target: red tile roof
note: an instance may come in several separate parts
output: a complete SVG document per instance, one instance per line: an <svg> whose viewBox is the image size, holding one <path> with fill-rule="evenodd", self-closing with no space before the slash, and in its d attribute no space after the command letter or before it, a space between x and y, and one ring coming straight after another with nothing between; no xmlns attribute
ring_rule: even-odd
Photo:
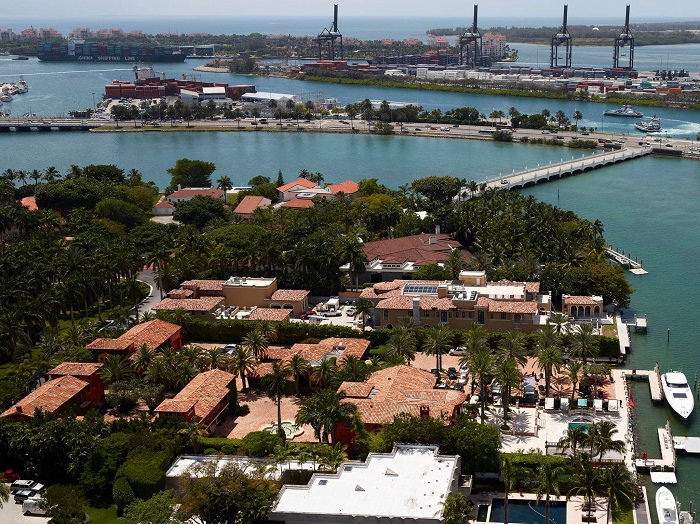
<svg viewBox="0 0 700 524"><path fill-rule="evenodd" d="M306 188L311 188L316 187L316 184L304 178L299 178L295 180L281 186L277 188L277 191L283 193L297 186L300 186Z"/></svg>
<svg viewBox="0 0 700 524"><path fill-rule="evenodd" d="M489 312L500 313L536 314L538 310L538 304L534 302L513 301L507 300L494 300L487 297L479 297L476 307L486 307Z"/></svg>
<svg viewBox="0 0 700 524"><path fill-rule="evenodd" d="M21 204L26 207L29 211L33 211L38 210L38 207L36 203L36 198L33 196L28 196L21 199Z"/></svg>
<svg viewBox="0 0 700 524"><path fill-rule="evenodd" d="M214 198L222 198L225 194L222 189L214 188L185 188L176 191L165 197L169 199L174 199L191 198L195 196L208 196Z"/></svg>
<svg viewBox="0 0 700 524"><path fill-rule="evenodd" d="M49 375L68 375L76 377L89 376L99 372L103 365L102 363L89 363L67 362L63 362L46 373Z"/></svg>
<svg viewBox="0 0 700 524"><path fill-rule="evenodd" d="M342 192L347 195L351 195L357 193L359 190L359 184L351 180L347 180L341 183L328 185L328 188L334 195Z"/></svg>
<svg viewBox="0 0 700 524"><path fill-rule="evenodd" d="M123 351L129 349L133 343L134 350L145 344L151 350L155 350L181 330L181 327L159 319L155 319L135 326L119 337L115 339L98 338L86 346L88 349L99 350L119 350Z"/></svg>
<svg viewBox="0 0 700 524"><path fill-rule="evenodd" d="M413 296L405 296L401 295L384 299L379 301L376 306L378 309L399 310L409 310L413 309ZM441 298L426 296L419 297L421 310L430 310L434 309L441 310L457 309L450 298Z"/></svg>
<svg viewBox="0 0 700 524"><path fill-rule="evenodd" d="M199 290L204 291L223 291L223 284L227 281L223 280L190 280L182 282L181 287L186 289L190 289L195 291Z"/></svg>
<svg viewBox="0 0 700 524"><path fill-rule="evenodd" d="M308 290L280 289L278 289L272 294L270 298L265 300L272 301L301 301L309 295L310 291Z"/></svg>
<svg viewBox="0 0 700 524"><path fill-rule="evenodd" d="M567 297L563 297L563 305L580 305L587 306L601 305L601 301L596 301L590 296L571 296Z"/></svg>
<svg viewBox="0 0 700 524"><path fill-rule="evenodd" d="M204 420L213 412L216 407L229 393L228 385L234 380L235 375L218 369L214 369L198 375L187 384L174 398L163 401L156 409L155 413L186 413L193 405L195 414L199 420Z"/></svg>
<svg viewBox="0 0 700 524"><path fill-rule="evenodd" d="M167 294L167 298L180 299L190 298L194 296L194 291L187 289L175 289L168 292Z"/></svg>
<svg viewBox="0 0 700 524"><path fill-rule="evenodd" d="M434 390L435 376L428 372L409 366L402 365L388 368L376 372L369 376L363 387L353 383L345 382L339 387L339 391L347 391L349 397L347 401L356 405L364 423L369 424L382 424L391 423L397 414L408 413L416 416L420 415L420 406L427 406L432 417L446 416L446 424L456 409L466 401L466 394L453 390ZM365 391L365 398L357 398ZM371 391L372 397L368 398Z"/></svg>
<svg viewBox="0 0 700 524"><path fill-rule="evenodd" d="M254 309L247 318L250 320L281 321L288 321L291 314L293 310L287 309L281 309L259 308Z"/></svg>
<svg viewBox="0 0 700 524"><path fill-rule="evenodd" d="M129 340L118 338L113 338L115 339L105 338L97 338L86 346L87 349L113 351L127 351L133 343Z"/></svg>
<svg viewBox="0 0 700 524"><path fill-rule="evenodd" d="M279 206L284 208L299 209L310 208L314 206L313 200L301 199L295 199L283 203Z"/></svg>
<svg viewBox="0 0 700 524"><path fill-rule="evenodd" d="M369 261L379 259L386 263L402 264L406 262L412 262L416 265L421 266L445 261L453 249L458 249L462 251L465 264L471 260L471 254L463 248L459 242L449 235L443 234L421 234L417 235L364 243L363 249ZM431 236L435 238L435 243L430 243Z"/></svg>
<svg viewBox="0 0 700 524"><path fill-rule="evenodd" d="M525 284L526 290L527 292L532 293L539 293L540 289L540 282L526 282Z"/></svg>
<svg viewBox="0 0 700 524"><path fill-rule="evenodd" d="M158 311L174 311L181 308L186 311L213 311L219 304L223 302L223 297L213 296L206 296L195 299L176 299L166 298L151 309Z"/></svg>
<svg viewBox="0 0 700 524"><path fill-rule="evenodd" d="M158 203L154 206L153 207L157 209L174 209L175 206L171 204L166 200L162 200L162 201Z"/></svg>
<svg viewBox="0 0 700 524"><path fill-rule="evenodd" d="M270 205L271 201L263 196L258 196L246 195L240 202L233 212L237 214L252 214L257 208L262 207L266 207Z"/></svg>
<svg viewBox="0 0 700 524"><path fill-rule="evenodd" d="M6 417L16 415L20 413L24 416L29 417L34 417L35 408L47 413L55 413L61 410L66 404L70 402L84 390L89 387L89 382L70 376L63 376L47 382L27 395L21 400L1 414L0 417Z"/></svg>

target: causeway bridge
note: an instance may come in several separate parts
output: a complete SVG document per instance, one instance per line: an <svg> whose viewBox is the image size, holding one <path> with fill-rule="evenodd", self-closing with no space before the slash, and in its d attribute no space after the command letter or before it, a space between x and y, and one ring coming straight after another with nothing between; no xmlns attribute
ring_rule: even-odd
<svg viewBox="0 0 700 524"><path fill-rule="evenodd" d="M520 189L553 180L571 176L621 162L645 156L652 153L652 149L648 147L631 147L618 150L598 153L591 155L583 155L579 158L574 158L557 163L531 168L509 174L486 180L487 187L513 190Z"/></svg>
<svg viewBox="0 0 700 524"><path fill-rule="evenodd" d="M39 118L25 119L0 119L0 132L33 132L66 131L88 131L103 124L104 123L93 120L66 118Z"/></svg>

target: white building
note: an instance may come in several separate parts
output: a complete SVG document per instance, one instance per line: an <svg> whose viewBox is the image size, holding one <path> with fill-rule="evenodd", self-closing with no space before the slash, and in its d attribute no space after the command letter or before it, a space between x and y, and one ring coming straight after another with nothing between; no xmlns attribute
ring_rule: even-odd
<svg viewBox="0 0 700 524"><path fill-rule="evenodd" d="M233 100L227 97L226 92L226 88L217 86L215 87L203 87L201 93L199 92L186 89L180 89L180 98L183 103L191 107L195 105L205 105L209 100L213 100L217 106L229 104L233 104Z"/></svg>
<svg viewBox="0 0 700 524"><path fill-rule="evenodd" d="M284 485L268 517L272 521L283 521L287 524L318 523L329 524L375 524L400 522L404 524L437 524L442 522L443 504L447 496L460 489L460 456L439 456L437 446L408 445L395 445L393 452L385 454L370 453L365 462L345 462L335 474L314 474L306 486Z"/></svg>
<svg viewBox="0 0 700 524"><path fill-rule="evenodd" d="M240 101L244 103L263 105L269 105L270 101L274 100L280 108L284 108L289 100L292 100L296 104L301 103L301 99L298 96L290 94L275 93L269 92L255 92L251 93L246 93L241 96Z"/></svg>

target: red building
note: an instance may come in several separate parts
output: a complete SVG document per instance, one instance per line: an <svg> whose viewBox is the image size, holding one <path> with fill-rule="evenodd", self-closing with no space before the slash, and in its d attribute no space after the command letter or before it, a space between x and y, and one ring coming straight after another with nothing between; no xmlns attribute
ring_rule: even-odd
<svg viewBox="0 0 700 524"><path fill-rule="evenodd" d="M95 352L97 360L103 362L108 356L114 354L131 355L144 344L149 350L153 351L168 344L176 350L182 346L184 341L181 327L162 320L156 319L135 326L117 338L98 338L85 347Z"/></svg>
<svg viewBox="0 0 700 524"><path fill-rule="evenodd" d="M100 373L103 364L99 363L87 363L63 362L54 368L48 371L49 380L53 380L65 376L71 376L89 383L88 393L88 397L92 405L96 406L103 402L105 397L105 389Z"/></svg>
<svg viewBox="0 0 700 524"><path fill-rule="evenodd" d="M13 420L29 420L34 417L36 410L49 414L59 414L74 409L78 414L82 414L93 405L90 396L90 383L72 376L62 376L47 382L35 390L1 414L0 418L9 418Z"/></svg>

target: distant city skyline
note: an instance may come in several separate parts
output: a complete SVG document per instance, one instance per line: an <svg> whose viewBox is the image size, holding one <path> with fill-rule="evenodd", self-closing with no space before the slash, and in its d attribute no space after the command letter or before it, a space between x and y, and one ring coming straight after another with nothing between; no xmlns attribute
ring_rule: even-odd
<svg viewBox="0 0 700 524"><path fill-rule="evenodd" d="M30 12L26 3L6 3L3 8L4 25L15 19L27 19L36 17L38 25L44 20L56 19L93 20L99 19L108 24L110 18L120 20L159 17L167 18L192 16L197 17L207 16L210 12L212 18L224 17L267 16L332 16L333 0L292 0L284 2L277 0L259 0L255 2L232 2L228 0L210 0L204 4L198 4L195 12L192 3L181 0L155 0L139 3L137 8L133 3L117 3L105 0L60 0L33 0ZM667 20L671 18L700 20L700 3L686 0L669 0L662 2L655 0L588 0L585 4L569 1L569 20L575 24L577 19L591 20L597 18L606 19L622 17L626 3L631 3L633 18L647 19L657 17ZM420 0L386 0L379 2L372 0L353 0L346 2L338 1L341 16L452 17L462 19L471 17L472 4L454 0L443 0L437 9L434 4ZM558 18L565 2L549 0L501 0L497 2L479 2L480 17L505 19Z"/></svg>

